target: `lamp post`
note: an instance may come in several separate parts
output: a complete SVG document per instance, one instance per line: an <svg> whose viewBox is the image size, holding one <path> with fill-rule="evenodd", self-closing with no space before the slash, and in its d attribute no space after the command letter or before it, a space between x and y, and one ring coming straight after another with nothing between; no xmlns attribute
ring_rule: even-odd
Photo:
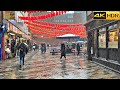
<svg viewBox="0 0 120 90"><path fill-rule="evenodd" d="M0 14L0 24L1 22L0 29L0 62L2 59L2 42L3 32L2 28L3 20L3 11L1 11Z"/></svg>
<svg viewBox="0 0 120 90"><path fill-rule="evenodd" d="M2 59L5 60L5 52L4 47L5 49L4 42L4 36L5 30L6 32L5 25L3 23L3 11L1 11L0 14L1 14L0 19L1 24L0 25L0 62Z"/></svg>

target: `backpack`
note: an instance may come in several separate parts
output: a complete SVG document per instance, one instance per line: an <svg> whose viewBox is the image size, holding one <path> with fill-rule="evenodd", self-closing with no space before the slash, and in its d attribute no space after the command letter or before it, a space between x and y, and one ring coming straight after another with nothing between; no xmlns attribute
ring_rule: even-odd
<svg viewBox="0 0 120 90"><path fill-rule="evenodd" d="M24 52L24 47L22 43L20 46L20 52Z"/></svg>

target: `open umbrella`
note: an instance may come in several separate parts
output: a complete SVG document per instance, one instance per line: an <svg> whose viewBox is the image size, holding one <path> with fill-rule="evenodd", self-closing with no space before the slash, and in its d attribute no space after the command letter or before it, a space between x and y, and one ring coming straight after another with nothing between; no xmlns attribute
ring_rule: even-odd
<svg viewBox="0 0 120 90"><path fill-rule="evenodd" d="M73 34L66 34L61 36L56 37L56 39L68 39L70 42L70 39L79 39L81 37Z"/></svg>
<svg viewBox="0 0 120 90"><path fill-rule="evenodd" d="M70 39L79 39L81 37L73 34L66 34L61 36L55 37L58 39L68 39L70 42Z"/></svg>

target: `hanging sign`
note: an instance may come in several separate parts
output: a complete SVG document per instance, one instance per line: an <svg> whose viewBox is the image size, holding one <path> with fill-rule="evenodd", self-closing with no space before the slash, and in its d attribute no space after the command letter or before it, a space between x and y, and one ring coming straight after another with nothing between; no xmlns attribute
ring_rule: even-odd
<svg viewBox="0 0 120 90"><path fill-rule="evenodd" d="M15 20L15 11L5 11L5 19L11 20Z"/></svg>

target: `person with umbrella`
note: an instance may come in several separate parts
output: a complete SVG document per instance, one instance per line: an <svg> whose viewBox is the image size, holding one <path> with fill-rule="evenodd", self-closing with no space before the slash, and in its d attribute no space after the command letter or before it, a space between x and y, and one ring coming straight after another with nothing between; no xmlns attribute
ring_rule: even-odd
<svg viewBox="0 0 120 90"><path fill-rule="evenodd" d="M79 55L80 51L80 46L78 42L77 44L77 55Z"/></svg>
<svg viewBox="0 0 120 90"><path fill-rule="evenodd" d="M66 60L66 51L65 44L63 42L61 45L61 55L60 59L62 59L63 55Z"/></svg>

